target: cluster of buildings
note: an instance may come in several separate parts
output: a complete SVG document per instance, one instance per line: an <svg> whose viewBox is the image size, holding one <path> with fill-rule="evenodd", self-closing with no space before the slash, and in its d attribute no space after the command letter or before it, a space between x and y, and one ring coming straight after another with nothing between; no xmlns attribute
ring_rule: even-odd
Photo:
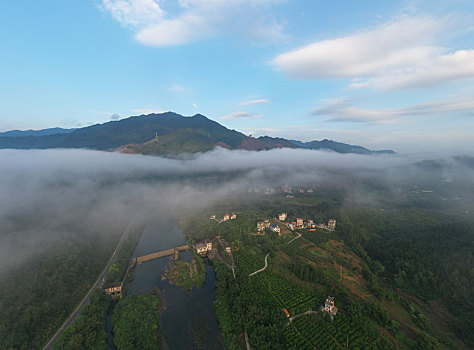
<svg viewBox="0 0 474 350"><path fill-rule="evenodd" d="M221 220L218 220L216 217L216 215L212 215L210 216L210 220L215 220L219 222L219 223L224 221L233 220L237 218L237 215L234 213L228 214L230 213L226 213Z"/></svg>
<svg viewBox="0 0 474 350"><path fill-rule="evenodd" d="M276 190L273 188L265 188L264 194L267 195L271 195L276 193Z"/></svg>
<svg viewBox="0 0 474 350"><path fill-rule="evenodd" d="M282 186L281 190L286 193L291 194L293 193L293 190L291 186L287 184ZM302 194L307 193L312 193L314 192L313 189L309 188L310 189L299 188L297 189L294 190L294 191Z"/></svg>
<svg viewBox="0 0 474 350"><path fill-rule="evenodd" d="M336 226L336 219L330 219L327 225L322 223L316 224L313 220L309 219L308 220L301 218L297 218L293 222L285 223L290 230L306 229L306 228L313 232L316 228L320 228L332 231L334 231ZM257 222L257 232L263 234L265 230L269 230L276 233L281 234L281 228L277 225L271 224L270 220L266 219L266 220ZM281 222L285 222L288 218L288 214L284 212L277 214L277 220Z"/></svg>
<svg viewBox="0 0 474 350"><path fill-rule="evenodd" d="M315 224L313 220L310 219L306 220L302 218L296 218L296 220L291 222L287 224L288 226L291 230L307 228L312 231L316 229L317 228L321 228L326 229L332 231L334 231L336 226L336 221L335 219L331 219L329 220L327 225L321 223L319 224ZM278 214L278 220L283 222L287 220L288 216L288 214L283 212Z"/></svg>
<svg viewBox="0 0 474 350"><path fill-rule="evenodd" d="M278 225L272 224L271 225L270 220L266 219L267 220L257 222L257 232L260 233L264 233L265 230L268 229L273 232L278 233L280 236L281 232L280 228Z"/></svg>
<svg viewBox="0 0 474 350"><path fill-rule="evenodd" d="M207 255L213 248L213 243L211 240L207 239L203 241L205 242L199 242L195 244L195 248L197 253L202 256ZM218 235L217 239L218 238L221 245L224 250L225 251L229 254L231 254L231 248L225 239L220 239Z"/></svg>
<svg viewBox="0 0 474 350"><path fill-rule="evenodd" d="M195 248L198 254L202 255L206 255L208 252L212 250L213 244L211 240L206 239L204 242L200 242L196 243Z"/></svg>
<svg viewBox="0 0 474 350"><path fill-rule="evenodd" d="M281 191L290 195L288 198L294 198L294 196L292 197L291 196L295 191L302 194L307 193L312 193L314 192L312 188L306 189L303 188L293 189L290 185L286 184L279 188L275 188L269 187L261 188L253 186L252 187L248 187L248 192L251 193L263 193L266 195L271 195L276 193L281 190Z"/></svg>

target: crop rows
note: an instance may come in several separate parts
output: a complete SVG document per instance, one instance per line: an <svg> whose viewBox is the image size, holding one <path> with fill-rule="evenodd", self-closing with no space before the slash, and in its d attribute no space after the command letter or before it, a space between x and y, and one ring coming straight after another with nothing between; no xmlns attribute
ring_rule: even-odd
<svg viewBox="0 0 474 350"><path fill-rule="evenodd" d="M268 301L280 308L286 308L291 314L295 314L306 311L310 308L316 309L319 304L318 300L315 295L311 294L292 282L274 273L268 269L250 277L255 282L255 288L269 292L274 300ZM264 265L263 261L263 257L253 255L239 251L235 256L237 266L245 273L250 273L259 269Z"/></svg>
<svg viewBox="0 0 474 350"><path fill-rule="evenodd" d="M338 349L339 347L332 337L332 334L326 329L321 328L312 316L302 316L297 318L293 322L294 324L301 334L305 336L312 344L319 348L324 349Z"/></svg>
<svg viewBox="0 0 474 350"><path fill-rule="evenodd" d="M290 326L285 330L284 334L286 343L286 347L289 349L302 350L307 350L314 349L314 346L310 343L303 337L302 337L300 333L292 327Z"/></svg>
<svg viewBox="0 0 474 350"><path fill-rule="evenodd" d="M321 324L312 316L302 316L294 320L293 323L300 333L304 337L315 346L320 349L338 349L342 345L345 349L347 346L351 349L364 349L393 348L393 345L380 336L372 336L365 330L353 322L343 314L340 314L335 317L334 321Z"/></svg>
<svg viewBox="0 0 474 350"><path fill-rule="evenodd" d="M318 301L315 295L307 292L303 289L290 281L276 274L269 271L265 271L255 276L253 276L258 278L262 284L264 284L268 289L292 315L295 314L306 311L310 308L315 309L318 307Z"/></svg>
<svg viewBox="0 0 474 350"><path fill-rule="evenodd" d="M281 248L287 255L294 258L298 258L300 257L305 258L310 260L314 260L315 257L306 249L301 247L305 244L308 244L301 238L300 238L288 245L283 245Z"/></svg>
<svg viewBox="0 0 474 350"><path fill-rule="evenodd" d="M243 271L244 273L249 274L263 267L264 265L264 257L251 254L239 251L234 252L234 257L237 267Z"/></svg>

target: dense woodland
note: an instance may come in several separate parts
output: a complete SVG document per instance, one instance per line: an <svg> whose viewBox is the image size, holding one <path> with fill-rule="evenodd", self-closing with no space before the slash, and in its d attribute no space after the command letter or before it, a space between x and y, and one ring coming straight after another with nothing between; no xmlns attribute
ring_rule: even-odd
<svg viewBox="0 0 474 350"><path fill-rule="evenodd" d="M115 307L113 312L112 321L114 325L114 342L118 350L138 349L149 350L155 350L159 348L159 314L158 310L160 305L160 300L154 293L145 295L131 295L121 299Z"/></svg>
<svg viewBox="0 0 474 350"><path fill-rule="evenodd" d="M14 269L0 278L0 330L0 349L26 349L41 348L56 331L62 323L87 292L102 270L114 247L118 240L118 236L98 236L94 233L90 236L84 232L64 235L66 241L58 242L57 246L40 255L32 256L29 261Z"/></svg>
<svg viewBox="0 0 474 350"><path fill-rule="evenodd" d="M107 341L106 317L111 305L111 298L101 290L97 290L91 297L89 306L88 304L82 313L66 330L54 344L54 349L59 350L78 349L76 350L87 349L93 349L97 350L102 349L109 349Z"/></svg>
<svg viewBox="0 0 474 350"><path fill-rule="evenodd" d="M442 302L451 315L449 322L458 335L470 345L474 347L474 294L473 290L474 272L474 222L464 219L449 217L440 214L436 215L425 210L403 210L383 213L372 210L363 210L349 211L340 223L340 230L345 240L368 261L380 263L380 267L374 271L392 287L407 291L425 301L438 300Z"/></svg>

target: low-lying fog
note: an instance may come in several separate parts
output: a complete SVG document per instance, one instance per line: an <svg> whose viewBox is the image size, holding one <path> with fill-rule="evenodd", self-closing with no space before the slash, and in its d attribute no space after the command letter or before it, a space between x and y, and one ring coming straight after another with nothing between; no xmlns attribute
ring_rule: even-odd
<svg viewBox="0 0 474 350"><path fill-rule="evenodd" d="M320 151L283 149L260 152L218 150L198 155L188 160L176 160L145 156L80 150L0 150L2 177L0 183L0 275L33 254L37 254L63 241L72 227L79 231L106 235L110 232L122 232L132 218L143 220L161 214L187 213L215 204L217 200L229 194L246 196L249 187L276 188L286 184L294 186L334 186L343 187L348 200L375 205L377 198L371 193L367 193L365 183L369 180L378 182L393 196L398 195L403 184L417 184L433 188L414 187L415 190L431 191L441 183L458 184L466 194L461 200L472 199L474 165L473 157L446 157L442 159L420 157L344 155Z"/></svg>

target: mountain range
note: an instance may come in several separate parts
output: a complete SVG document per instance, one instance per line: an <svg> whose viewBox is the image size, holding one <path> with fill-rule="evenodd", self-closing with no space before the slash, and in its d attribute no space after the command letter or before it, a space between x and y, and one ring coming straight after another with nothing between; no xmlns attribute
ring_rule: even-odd
<svg viewBox="0 0 474 350"><path fill-rule="evenodd" d="M151 155L173 156L182 153L192 153L209 151L218 146L230 149L241 149L254 151L267 150L275 148L302 148L320 150L329 150L341 153L374 154L396 154L392 150L373 151L363 147L328 140L305 142L265 136L256 138L228 128L200 114L188 117L171 112L166 113L142 115L76 129L68 129L54 128L34 131L30 130L24 131L16 130L0 133L0 148L27 149L70 148L83 148L99 150L114 150L126 153L135 153Z"/></svg>

